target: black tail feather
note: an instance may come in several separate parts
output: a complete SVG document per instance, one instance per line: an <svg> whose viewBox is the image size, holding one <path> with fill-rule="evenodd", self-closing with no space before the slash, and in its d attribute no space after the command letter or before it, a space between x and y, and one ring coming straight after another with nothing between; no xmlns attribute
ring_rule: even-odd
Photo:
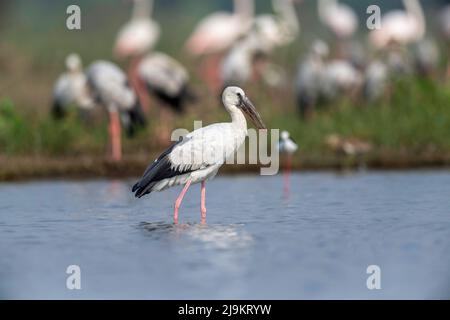
<svg viewBox="0 0 450 320"><path fill-rule="evenodd" d="M53 104L51 110L52 117L56 120L60 120L64 118L66 116L66 112L65 108L59 101L55 100L54 99Z"/></svg>
<svg viewBox="0 0 450 320"><path fill-rule="evenodd" d="M155 89L148 85L148 91L152 94L163 103L164 103L171 107L174 112L180 114L184 112L188 104L193 103L197 100L197 96L191 88L186 84L181 90L178 95L174 96L170 96L160 90Z"/></svg>
<svg viewBox="0 0 450 320"><path fill-rule="evenodd" d="M146 120L140 104L138 100L134 107L126 112L126 115L122 117L123 121L123 125L126 133L129 138L133 137L136 133L139 128L142 128L146 126L147 122Z"/></svg>

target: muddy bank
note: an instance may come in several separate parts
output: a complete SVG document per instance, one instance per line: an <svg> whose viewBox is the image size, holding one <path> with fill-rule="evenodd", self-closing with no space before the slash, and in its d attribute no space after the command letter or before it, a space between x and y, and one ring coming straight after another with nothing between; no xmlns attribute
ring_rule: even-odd
<svg viewBox="0 0 450 320"><path fill-rule="evenodd" d="M147 166L157 155L137 154L126 156L121 163L110 162L106 157L96 156L62 157L55 158L51 157L0 157L0 181L11 181L41 179L61 179L68 178L72 179L115 178L137 177L141 175ZM371 169L414 169L437 168L450 168L450 155L429 154L425 155L416 154L416 155L390 152L361 158L330 154L326 155L304 155L294 159L293 170L340 170L364 168ZM259 172L259 165L226 165L221 168L221 173L233 174Z"/></svg>

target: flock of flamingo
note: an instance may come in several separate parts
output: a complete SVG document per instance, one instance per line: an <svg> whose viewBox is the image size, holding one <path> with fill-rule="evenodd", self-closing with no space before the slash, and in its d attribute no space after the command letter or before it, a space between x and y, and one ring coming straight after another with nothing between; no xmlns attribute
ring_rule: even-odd
<svg viewBox="0 0 450 320"><path fill-rule="evenodd" d="M206 219L205 182L214 176L229 155L236 151L243 142L247 133L246 114L260 130L266 128L255 107L242 89L255 81L262 81L268 86L284 85L283 74L271 60L275 51L296 41L302 31L297 11L301 10L302 0L272 0L274 14L255 14L254 0L234 0L234 12L214 12L200 21L186 41L185 50L194 60L200 76L212 95L222 94L222 102L231 117L232 122L215 124L194 131L176 142L151 164L133 188L136 198L180 184L185 186L175 204L174 221L178 222L178 210L185 193L192 183L201 182L201 220ZM377 99L384 95L392 75L416 73L431 75L438 66L440 52L435 42L427 37L425 16L419 0L402 0L405 9L382 13L381 28L368 32L369 47L355 41L356 33L365 26L351 7L336 0L317 0L318 19L334 38L331 45L320 39L314 40L300 61L294 85L300 116L309 118L321 100L331 101L344 95L353 96L357 95L369 100ZM66 60L67 71L59 77L54 88L54 104L52 110L56 117L63 117L69 105L76 104L81 110L90 110L100 105L108 112L112 160L121 161L121 127L131 136L139 126L145 126L151 101L159 99L161 107L159 122L161 126L160 134L166 139L173 117L184 112L187 104L195 102L196 96L191 86L189 73L183 65L165 53L155 50L162 29L153 16L153 0L135 0L131 19L119 30L113 52L116 58L128 60L128 71L124 72L115 64L105 60L95 61L84 70L80 56L76 54L69 55ZM279 151L290 155L298 149L287 132L282 132ZM441 11L442 34L450 41L450 6ZM214 159L207 161L202 158L206 154L217 154ZM182 155L191 152L193 159L187 160Z"/></svg>

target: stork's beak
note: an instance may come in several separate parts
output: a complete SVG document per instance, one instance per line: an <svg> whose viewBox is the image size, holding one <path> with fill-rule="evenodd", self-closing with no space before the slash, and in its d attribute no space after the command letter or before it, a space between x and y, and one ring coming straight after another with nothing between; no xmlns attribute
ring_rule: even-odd
<svg viewBox="0 0 450 320"><path fill-rule="evenodd" d="M267 129L261 117L257 111L255 107L248 97L244 96L242 99L242 104L241 106L244 113L248 115L254 124L258 129Z"/></svg>

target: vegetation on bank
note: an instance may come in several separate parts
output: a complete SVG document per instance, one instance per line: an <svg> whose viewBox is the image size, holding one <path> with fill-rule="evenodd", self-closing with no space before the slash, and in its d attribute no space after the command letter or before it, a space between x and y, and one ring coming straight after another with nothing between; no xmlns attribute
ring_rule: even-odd
<svg viewBox="0 0 450 320"><path fill-rule="evenodd" d="M398 157L404 158L404 164L449 164L450 154L450 90L446 84L424 79L407 79L395 82L390 95L381 101L368 104L362 101L345 100L320 108L309 121L302 121L296 112L292 95L269 92L257 87L249 88L249 94L253 99L269 127L288 130L301 147L295 159L297 166L310 167L332 167L355 163L351 158L333 153L324 141L331 134L361 139L373 145L372 151L356 164L366 161L367 165L396 163ZM9 99L3 98L0 103L0 149L3 162L26 157L55 158L65 159L70 162L79 157L88 157L101 159L89 162L101 167L105 162L107 139L107 118L100 109L91 122L81 121L75 110L63 121L55 121L48 112L24 112ZM155 143L153 137L158 127L157 107L150 116L150 125L133 139L124 139L124 151L129 161L143 164L166 146ZM193 121L202 119L205 125L212 122L227 120L227 115L216 98L200 99L199 104L191 107L187 116L176 120L174 127L182 127L192 130ZM14 168L14 164L2 165L3 177ZM51 173L51 166L44 171ZM94 172L98 169L91 168Z"/></svg>

